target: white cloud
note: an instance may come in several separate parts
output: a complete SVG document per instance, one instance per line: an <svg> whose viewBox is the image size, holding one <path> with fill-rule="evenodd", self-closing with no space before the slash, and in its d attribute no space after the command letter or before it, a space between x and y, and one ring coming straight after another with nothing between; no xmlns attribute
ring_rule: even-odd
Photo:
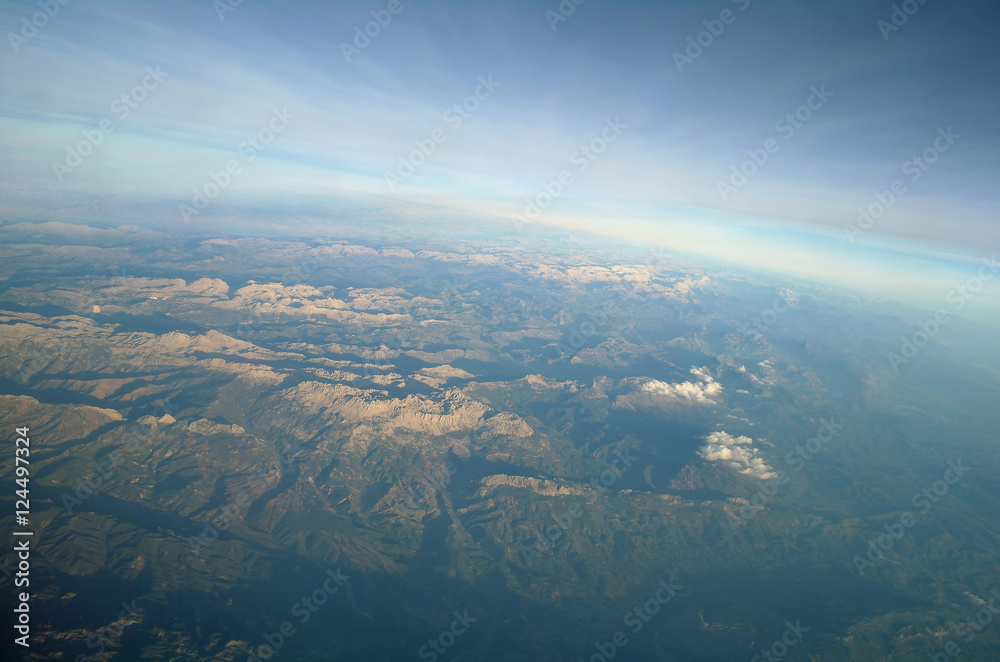
<svg viewBox="0 0 1000 662"><path fill-rule="evenodd" d="M706 438L706 444L698 450L698 454L706 460L721 463L733 471L765 480L776 478L777 474L759 456L759 450L752 446L753 440L746 436L739 436L735 437L723 431L711 433Z"/></svg>
<svg viewBox="0 0 1000 662"><path fill-rule="evenodd" d="M657 380L650 380L641 386L641 391L669 399L683 404L700 405L711 405L717 403L712 397L720 394L723 390L722 385L714 381L705 368L691 368L691 373L698 377L698 382L689 381L680 383L670 383Z"/></svg>
<svg viewBox="0 0 1000 662"><path fill-rule="evenodd" d="M694 367L689 371L703 382L710 383L714 381L714 379L708 371L707 367Z"/></svg>

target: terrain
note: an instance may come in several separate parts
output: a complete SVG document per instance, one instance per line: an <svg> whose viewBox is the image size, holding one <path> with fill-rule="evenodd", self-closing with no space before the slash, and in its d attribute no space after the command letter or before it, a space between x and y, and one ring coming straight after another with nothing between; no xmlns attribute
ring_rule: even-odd
<svg viewBox="0 0 1000 662"><path fill-rule="evenodd" d="M1000 588L996 411L1000 372L992 355L963 349L964 337L989 337L989 330L958 322L901 366L887 359L926 314L886 301L668 255L661 247L615 246L552 232L505 240L470 232L415 238L380 227L308 237L174 234L133 226L103 227L10 221L0 226L0 420L6 435L31 427L33 660L95 660L294 660L592 660L731 660L771 651L789 627L801 633L782 655L787 660L919 660L955 641L966 660L996 660L1000 626L970 626ZM10 588L17 559L8 552L2 582ZM13 496L4 496L4 524L13 529ZM13 463L5 463L2 480L13 485Z"/></svg>

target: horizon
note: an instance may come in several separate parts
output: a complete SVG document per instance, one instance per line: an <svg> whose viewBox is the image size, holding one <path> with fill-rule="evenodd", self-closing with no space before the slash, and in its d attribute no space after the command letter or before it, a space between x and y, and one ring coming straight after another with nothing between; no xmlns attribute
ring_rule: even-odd
<svg viewBox="0 0 1000 662"><path fill-rule="evenodd" d="M533 223L635 241L869 293L882 292L904 303L933 308L969 267L994 258L1000 243L995 153L1000 137L989 108L1000 93L990 26L998 7L985 3L941 6L916 2L897 15L893 7L857 2L784 6L749 0L708 3L565 3L560 4L411 2L254 4L224 2L59 4L41 27L28 25L38 3L3 3L0 20L10 31L3 61L5 95L0 105L3 219L109 221L117 209L122 221L185 232L192 227L226 229L225 219L251 208L261 217L275 206L317 205L338 222L378 210L430 224L439 216L504 225L529 238ZM966 312L987 321L1000 299L993 286ZM164 207L149 218L129 218L121 203Z"/></svg>

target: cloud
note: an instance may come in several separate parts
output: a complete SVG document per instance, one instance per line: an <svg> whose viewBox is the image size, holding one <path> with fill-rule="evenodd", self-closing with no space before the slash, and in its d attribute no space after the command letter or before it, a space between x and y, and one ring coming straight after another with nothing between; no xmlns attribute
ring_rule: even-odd
<svg viewBox="0 0 1000 662"><path fill-rule="evenodd" d="M657 380L650 380L643 384L640 391L676 402L693 405L712 405L717 403L713 397L719 395L723 390L722 385L714 381L705 368L691 368L691 373L698 377L698 382L689 381L680 383L670 383Z"/></svg>
<svg viewBox="0 0 1000 662"><path fill-rule="evenodd" d="M693 367L689 372L699 378L699 380L703 382L710 383L714 381L714 378L711 376L706 367Z"/></svg>
<svg viewBox="0 0 1000 662"><path fill-rule="evenodd" d="M706 438L706 444L698 450L698 454L705 460L721 463L733 471L765 480L776 478L777 474L758 456L759 450L752 446L753 440L746 436L739 436L735 437L723 431L711 433Z"/></svg>

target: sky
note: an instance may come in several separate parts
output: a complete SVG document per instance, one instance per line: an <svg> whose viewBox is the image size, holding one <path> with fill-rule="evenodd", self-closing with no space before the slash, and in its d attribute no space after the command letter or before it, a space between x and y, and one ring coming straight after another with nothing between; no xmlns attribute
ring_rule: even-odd
<svg viewBox="0 0 1000 662"><path fill-rule="evenodd" d="M99 2L0 2L0 210L3 219L59 220L58 211L113 198L161 204L167 223L207 230L219 210L283 204L389 209L431 225L438 213L475 222L509 222L511 231L529 234L535 224L582 230L845 285L938 299L1000 249L1000 132L996 120L1000 95L1000 5L994 2L612 2L417 1L335 2Z"/></svg>

